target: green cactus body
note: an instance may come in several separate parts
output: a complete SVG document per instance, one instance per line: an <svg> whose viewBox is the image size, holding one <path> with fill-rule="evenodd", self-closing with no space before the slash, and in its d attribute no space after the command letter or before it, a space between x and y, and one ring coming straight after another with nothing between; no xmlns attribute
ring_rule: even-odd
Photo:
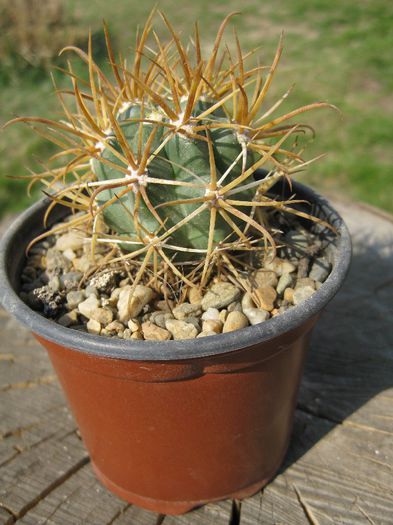
<svg viewBox="0 0 393 525"><path fill-rule="evenodd" d="M134 214L138 189L138 185L134 183L133 189L105 208L103 212L105 222L119 235L137 242L148 233L155 235L158 231L162 234L188 216L203 203L180 203L173 206L165 206L166 202L199 198L203 198L208 190L211 180L211 170L208 145L206 141L190 137L177 131L148 165L145 175L158 179L192 183L195 187L158 184L149 182L144 185L148 199L162 220L162 225L148 208L143 198L139 198L138 218L139 228L135 225ZM138 153L138 142L142 143L142 152L154 126L158 126L150 151L155 152L170 131L166 126L146 122L140 123L139 119L160 115L158 108L154 107L141 109L141 105L133 104L118 114L117 119L128 145L136 157ZM207 246L210 221L210 212L207 208L174 232L168 239L168 243L188 249L206 250ZM237 133L230 128L212 128L209 132L213 147L217 174L217 181L226 172L242 150ZM126 167L107 146L102 152L101 159L93 159L92 166L98 180L109 180L127 177L123 172L104 162L109 161L115 165ZM217 215L214 232L214 244L229 240L233 230L220 214ZM122 192L122 187L100 191L97 200L100 206ZM243 159L240 159L227 175L224 184L231 182L241 173ZM202 100L195 105L192 116L196 117L207 109L211 103ZM236 195L237 199L252 201L256 191L248 189ZM217 122L227 122L219 107L208 119ZM121 147L116 137L110 136L106 142L121 153ZM247 168L254 162L254 156L250 154L247 157ZM123 247L130 251L136 249L138 245L125 244ZM233 217L233 221L241 227L245 224ZM160 116L161 122L168 122L167 117ZM189 252L186 259L193 258L193 253ZM182 254L177 254L177 259L183 258Z"/></svg>

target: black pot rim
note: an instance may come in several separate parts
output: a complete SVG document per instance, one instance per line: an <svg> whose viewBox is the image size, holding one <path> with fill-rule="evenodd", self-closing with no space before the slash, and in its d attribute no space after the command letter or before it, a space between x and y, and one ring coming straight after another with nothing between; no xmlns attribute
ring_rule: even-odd
<svg viewBox="0 0 393 525"><path fill-rule="evenodd" d="M153 341L126 340L95 335L64 327L34 311L21 300L12 285L9 273L9 260L14 243L20 240L20 232L39 215L45 210L48 204L48 199L42 199L29 208L16 219L2 239L0 245L0 302L15 318L38 335L57 344L89 354L102 357L141 361L171 361L198 358L222 354L242 349L271 340L282 334L295 329L319 313L338 291L347 273L351 257L351 242L349 232L342 218L325 199L308 187L294 181L293 186L294 191L310 202L318 205L338 233L337 248L332 270L329 276L319 289L308 299L277 316L262 323L232 332L201 338L187 340ZM30 237L20 249L25 249Z"/></svg>

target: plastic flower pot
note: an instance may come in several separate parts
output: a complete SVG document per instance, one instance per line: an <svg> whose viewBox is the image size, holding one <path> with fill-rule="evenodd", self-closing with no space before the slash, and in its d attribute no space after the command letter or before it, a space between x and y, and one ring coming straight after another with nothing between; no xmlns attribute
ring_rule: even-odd
<svg viewBox="0 0 393 525"><path fill-rule="evenodd" d="M97 476L110 490L131 503L165 514L180 514L207 502L229 498L243 498L256 492L272 478L282 462L288 446L298 391L310 332L322 310L340 288L348 269L351 253L349 233L341 218L326 201L304 186L294 183L295 195L312 203L313 213L334 225L338 232L336 249L332 251L332 272L320 289L304 302L263 323L229 333L192 340L155 342L105 338L63 327L33 311L19 299L20 273L24 263L26 244L42 230L42 220L48 201L40 201L17 219L2 240L0 258L1 301L5 308L30 329L47 350L78 424ZM59 207L52 215L53 223L68 212Z"/></svg>

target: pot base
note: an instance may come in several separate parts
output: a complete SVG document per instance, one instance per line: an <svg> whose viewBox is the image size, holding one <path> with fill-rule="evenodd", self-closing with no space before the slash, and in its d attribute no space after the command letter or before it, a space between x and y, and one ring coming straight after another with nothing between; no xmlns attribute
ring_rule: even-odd
<svg viewBox="0 0 393 525"><path fill-rule="evenodd" d="M252 496L261 490L272 478L275 474L277 469L269 476L264 479L230 494L226 494L218 497L194 501L168 501L155 499L139 495L124 489L112 481L92 462L92 467L97 477L101 483L113 493L128 502L147 510L162 514L171 515L180 515L188 512L196 508L211 502L229 499L243 499Z"/></svg>

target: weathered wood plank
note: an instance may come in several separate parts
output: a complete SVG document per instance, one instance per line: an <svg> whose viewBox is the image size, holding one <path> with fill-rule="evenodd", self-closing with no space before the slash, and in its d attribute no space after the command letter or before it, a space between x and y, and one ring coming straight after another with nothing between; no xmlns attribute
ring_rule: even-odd
<svg viewBox="0 0 393 525"><path fill-rule="evenodd" d="M232 502L228 500L209 504L184 515L178 516L166 516L162 525L228 525L230 521L232 506Z"/></svg>
<svg viewBox="0 0 393 525"><path fill-rule="evenodd" d="M55 378L53 370L45 352L37 349L40 349L35 340L28 330L24 329L1 308L0 309L1 348L0 351L0 400L3 392L13 388L18 389L33 389L41 383L53 383Z"/></svg>
<svg viewBox="0 0 393 525"><path fill-rule="evenodd" d="M371 424L382 430L392 430L392 410L386 402L381 410L389 409L388 418L373 416L371 411L357 411L378 394L382 393L393 386L393 357L391 351L393 344L393 223L363 210L359 211L355 204L338 207L343 214L351 231L353 239L353 260L350 272L343 288L337 296L328 306L314 332L300 393L300 405L316 415L340 422L356 414L357 423Z"/></svg>
<svg viewBox="0 0 393 525"><path fill-rule="evenodd" d="M309 524L393 524L393 506L393 359L391 355L393 336L391 321L393 314L393 224L365 211L359 214L357 207L345 206L342 211L354 236L354 260L351 272L343 290L329 306L315 331L302 385L292 445L281 473L258 495L242 502L241 524ZM69 414L45 353L18 324L0 310L1 349L0 354L0 525L9 525L13 514L20 517L18 522L35 524L49 517L48 524L64 525L82 517L81 523L102 523L150 525L162 521L162 517L127 505L105 491L92 476L84 448L74 432L75 424ZM165 516L164 525L228 523L231 515L231 501L207 506L181 517Z"/></svg>
<svg viewBox="0 0 393 525"><path fill-rule="evenodd" d="M320 525L343 523L350 525L372 524L389 525L393 524L393 488L392 483L393 457L392 436L371 430L345 425L339 425L298 412L295 438L292 444L286 463L280 474L259 494L242 502L240 525L258 524L269 525L280 523L295 525L315 523ZM311 448L318 433L325 434L324 438ZM301 458L290 466L291 460L295 457Z"/></svg>
<svg viewBox="0 0 393 525"><path fill-rule="evenodd" d="M54 377L52 368L45 352L29 334L14 321L5 316L3 310L0 319L0 328L2 335L2 349L0 355L0 495L0 501L7 501L8 488L6 478L6 473L14 468L13 465L22 465L34 458L35 450L39 446L41 460L45 461L45 443L49 440L55 441L75 432L76 425L65 404L63 395ZM38 381L33 378L47 378L51 381ZM16 506L15 512L19 512L23 506ZM73 466L65 463L65 467ZM39 488L44 491L45 486Z"/></svg>
<svg viewBox="0 0 393 525"><path fill-rule="evenodd" d="M129 525L133 524L142 525L161 525L163 522L164 516L156 513L145 510L136 506L130 506L122 512L112 521L106 525Z"/></svg>
<svg viewBox="0 0 393 525"><path fill-rule="evenodd" d="M104 525L115 523L116 518L128 507L127 503L114 496L101 485L95 477L91 469L90 465L86 465L69 478L44 498L21 519L17 523L21 525Z"/></svg>
<svg viewBox="0 0 393 525"><path fill-rule="evenodd" d="M393 345L393 300L393 224L364 211L360 215L356 207L347 206L341 210L353 235L354 253L352 268L343 289L328 307L314 333L300 392L299 407L305 412L298 412L292 444L281 474L261 494L243 502L241 510L241 525L282 523L299 524L308 523L393 524L393 360L391 352Z"/></svg>
<svg viewBox="0 0 393 525"><path fill-rule="evenodd" d="M3 508L0 507L0 525L11 525L14 521L12 514L11 514Z"/></svg>
<svg viewBox="0 0 393 525"><path fill-rule="evenodd" d="M62 483L88 462L88 457L84 447L74 430L68 432L60 431L52 435L48 439L18 455L4 466L0 467L0 505L11 511L15 516L22 517L43 498L55 488Z"/></svg>
<svg viewBox="0 0 393 525"><path fill-rule="evenodd" d="M161 515L141 509L135 506L131 506L125 510L122 514L111 523L111 525L128 525L134 523L140 525L218 525L229 525L232 507L232 502L228 500L222 502L210 504L190 512L184 515L178 516Z"/></svg>
<svg viewBox="0 0 393 525"><path fill-rule="evenodd" d="M0 311L0 331L2 335L0 354L0 442L11 436L28 435L29 429L34 427L47 417L47 414L63 408L65 404L64 397L60 390L50 363L46 353L30 335L27 330L21 328L17 322L9 318L1 308Z"/></svg>
<svg viewBox="0 0 393 525"><path fill-rule="evenodd" d="M76 429L76 425L68 409L64 406L55 406L40 416L39 420L29 424L23 424L23 412L21 415L21 426L18 427L0 437L0 467L4 466L15 457L28 449L36 446L45 441L51 436L60 433L68 433ZM44 401L48 398L45 396Z"/></svg>

